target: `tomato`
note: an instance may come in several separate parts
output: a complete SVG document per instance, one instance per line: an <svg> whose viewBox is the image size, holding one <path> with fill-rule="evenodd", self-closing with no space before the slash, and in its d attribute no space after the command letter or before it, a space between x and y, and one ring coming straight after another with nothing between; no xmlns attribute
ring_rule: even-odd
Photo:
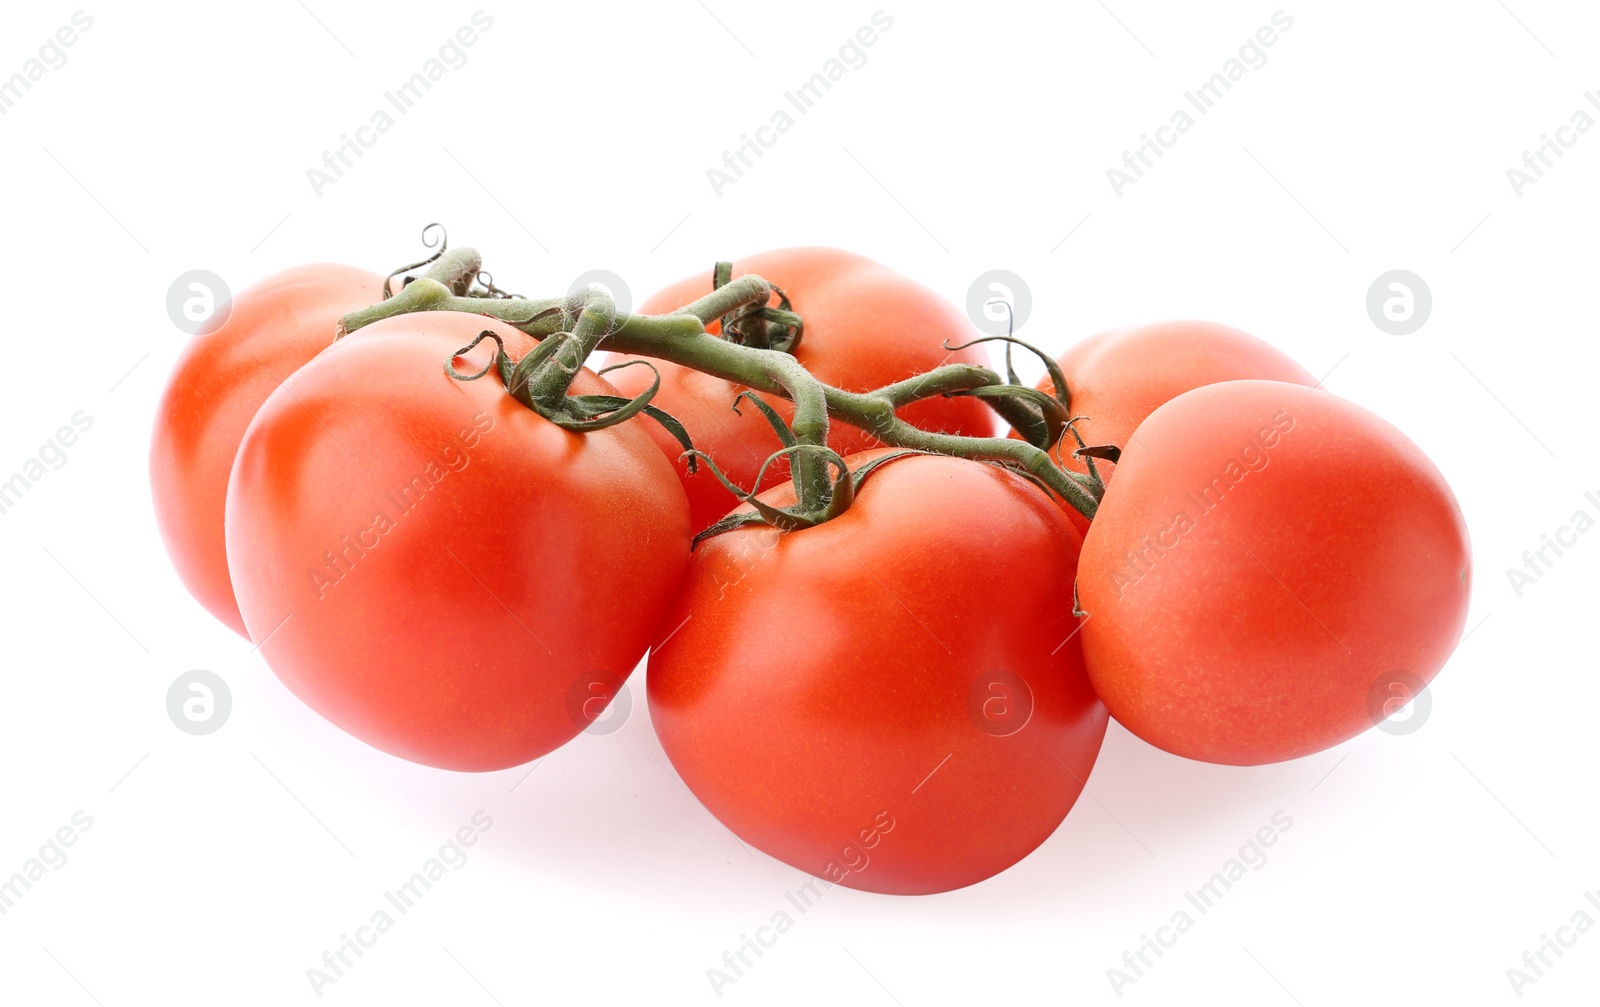
<svg viewBox="0 0 1600 1007"><path fill-rule="evenodd" d="M219 328L195 336L185 348L170 377L157 412L150 456L150 479L156 519L173 563L188 592L218 619L243 636L246 631L234 597L225 555L223 520L228 479L241 438L259 407L286 377L332 343L340 316L381 300L383 277L352 267L326 264L296 267L277 274L241 292L232 301L230 314Z"/></svg>
<svg viewBox="0 0 1600 1007"><path fill-rule="evenodd" d="M1014 864L1053 833L1077 798L1100 747L1108 718L1085 676L1069 598L1081 540L1058 506L1038 488L995 466L958 458L918 455L893 460L869 475L849 511L825 524L782 534L765 526L748 526L707 539L697 547L675 608L663 620L664 641L650 657L647 685L652 718L663 748L689 788L713 815L749 844L824 880L878 893L923 894L969 886ZM776 506L794 502L792 484L761 495ZM850 458L851 469L888 452L879 450Z"/></svg>
<svg viewBox="0 0 1600 1007"><path fill-rule="evenodd" d="M1082 418L1075 426L1087 445L1113 445L1126 449L1138 425L1159 406L1183 392L1217 382L1247 379L1275 380L1311 386L1318 382L1301 366L1269 344L1242 331L1219 323L1195 320L1163 322L1103 332L1074 344L1057 359L1067 381L1071 414ZM1087 472L1084 462L1071 456L1076 444L1069 435L1056 456L1060 464L1079 472ZM1109 461L1096 461L1099 474L1108 481L1116 466ZM1081 531L1087 528L1087 521L1069 508L1069 514ZM1046 375L1037 386L1053 394L1054 382Z"/></svg>
<svg viewBox="0 0 1600 1007"><path fill-rule="evenodd" d="M951 352L942 345L966 343L977 336L966 317L954 306L921 285L876 262L849 252L826 248L793 248L762 253L733 262L733 278L754 273L783 289L804 321L803 333L793 355L821 382L850 391L866 392L949 363L988 364L980 346ZM661 372L661 389L651 402L683 422L697 448L708 453L735 484L751 489L761 464L783 446L757 408L745 403L736 414L731 407L743 386L671 363L651 361ZM976 398L942 397L915 402L899 411L902 420L924 429L981 436L994 434L993 413ZM651 434L676 465L690 499L695 529L700 531L733 509L739 501L707 471L691 475L680 457L683 447L658 424L648 423ZM640 314L667 314L713 291L710 269L663 289L639 306ZM879 444L860 429L835 421L827 443L840 454L851 454ZM636 366L607 375L626 396L638 395L654 380L648 368ZM789 422L793 405L777 395L762 395ZM788 465L781 461L768 470L769 486L787 479Z"/></svg>
<svg viewBox="0 0 1600 1007"><path fill-rule="evenodd" d="M445 374L445 362L484 328L499 334L517 358L532 341L501 323L462 312L400 315L368 326L303 366L266 400L245 434L231 477L226 510L227 555L243 620L270 667L295 694L336 725L385 752L440 768L481 772L527 763L573 737L599 713L642 657L689 561L688 504L669 464L639 425L626 423L584 434L567 432L511 398L495 375L464 383ZM574 392L616 394L609 384L585 370ZM463 372L486 364L486 342L455 365Z"/></svg>
<svg viewBox="0 0 1600 1007"><path fill-rule="evenodd" d="M1451 653L1464 625L1470 588L1470 553L1464 520L1446 481L1417 446L1379 417L1325 392L1280 382L1240 381L1211 385L1182 394L1154 411L1135 431L1086 539L1078 582L1081 607L1088 613L1081 634L1090 677L1114 717L1137 735L1170 752L1209 762L1250 765L1290 759L1329 748L1373 725L1432 678Z"/></svg>

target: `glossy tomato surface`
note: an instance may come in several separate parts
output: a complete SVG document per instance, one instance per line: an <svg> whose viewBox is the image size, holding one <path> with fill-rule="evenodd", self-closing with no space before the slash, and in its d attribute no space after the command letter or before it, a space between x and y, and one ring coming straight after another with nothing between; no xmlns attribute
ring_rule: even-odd
<svg viewBox="0 0 1600 1007"><path fill-rule="evenodd" d="M245 435L231 480L226 519L228 557L243 619L268 664L293 692L334 723L377 748L427 765L456 770L493 770L528 762L573 737L595 717L644 655L690 556L687 502L670 466L642 429L630 423L584 434L566 432L509 397L496 375L465 383L445 375L445 362L484 328L498 332L518 357L532 343L509 327L467 313L412 313L375 323L307 364L266 401ZM486 343L456 363L461 371L477 371L487 362ZM604 381L585 371L576 392L615 394Z"/></svg>
<svg viewBox="0 0 1600 1007"><path fill-rule="evenodd" d="M793 353L822 383L862 393L925 372L946 363L988 364L981 346L950 352L943 344L960 345L978 336L961 310L920 284L871 259L842 250L810 247L765 252L733 262L733 277L754 273L783 289L804 321L804 333ZM783 445L756 408L745 403L736 414L731 407L742 386L674 364L653 360L663 381L653 403L683 421L697 448L707 452L736 484L750 490L762 463ZM977 399L937 397L913 403L898 412L903 420L924 429L989 437L995 430L993 413ZM677 467L690 498L695 528L701 531L739 503L708 471L691 475L679 458L683 447L655 423L650 432ZM662 289L639 307L640 314L667 314L713 291L711 269ZM841 455L878 445L875 439L856 428L834 420L828 442ZM635 366L606 375L627 395L638 395L654 380L647 367ZM789 421L793 405L777 395L762 395ZM768 469L768 487L788 479L786 462Z"/></svg>
<svg viewBox="0 0 1600 1007"><path fill-rule="evenodd" d="M875 892L922 895L972 885L1016 863L1053 833L1079 795L1100 747L1108 718L1085 678L1069 597L1081 540L1060 509L1036 487L991 465L946 457L915 456L892 461L869 476L852 508L832 522L788 534L751 526L708 539L698 546L676 607L663 622L664 643L649 658L648 690L654 726L673 764L702 804L745 842L826 881ZM793 500L787 485L762 497L779 505ZM854 467L876 455L871 452L850 459Z"/></svg>
<svg viewBox="0 0 1600 1007"><path fill-rule="evenodd" d="M1214 384L1181 395L1159 408L1138 428L1087 536L1077 585L1087 615L1081 634L1090 676L1112 714L1135 734L1168 751L1203 761L1247 765L1292 759L1326 749L1374 725L1431 680L1456 646L1465 620L1470 589L1470 555L1465 521L1444 478L1418 447L1380 417L1323 391L1268 380Z"/></svg>
<svg viewBox="0 0 1600 1007"><path fill-rule="evenodd" d="M243 433L261 405L288 376L333 342L340 316L382 300L382 276L353 267L323 264L295 267L273 276L237 294L221 327L193 336L174 368L158 408L150 455L150 477L156 519L171 559L187 590L214 616L242 635L247 633L233 594L225 553L223 519L228 480Z"/></svg>
<svg viewBox="0 0 1600 1007"><path fill-rule="evenodd" d="M1260 379L1315 386L1316 379L1286 355L1257 337L1221 323L1180 319L1102 332L1074 344L1057 359L1066 378L1072 415L1082 418L1075 425L1086 444L1128 447L1137 427L1158 407L1185 391L1222 381ZM1069 436L1062 449L1054 453L1060 465L1085 473L1084 461L1071 457L1076 444ZM1101 476L1109 481L1117 466L1102 460L1096 463ZM1055 385L1047 374L1037 387L1051 393ZM1069 512L1076 525L1084 531L1088 523L1074 511Z"/></svg>

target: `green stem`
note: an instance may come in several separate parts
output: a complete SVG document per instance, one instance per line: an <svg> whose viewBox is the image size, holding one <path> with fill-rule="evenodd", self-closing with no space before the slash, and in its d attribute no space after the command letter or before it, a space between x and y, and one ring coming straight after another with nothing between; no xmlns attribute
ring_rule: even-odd
<svg viewBox="0 0 1600 1007"><path fill-rule="evenodd" d="M481 272L483 263L480 255L473 248L459 248L445 251L422 276L445 285L453 294L464 295Z"/></svg>
<svg viewBox="0 0 1600 1007"><path fill-rule="evenodd" d="M717 288L709 294L679 309L673 314L689 314L699 319L703 325L708 325L742 307L754 304L764 306L771 298L771 288L767 281L756 275L746 275Z"/></svg>
<svg viewBox="0 0 1600 1007"><path fill-rule="evenodd" d="M600 349L666 360L760 391L788 397L796 402L794 431L801 444L825 444L830 416L866 431L890 446L976 459L1008 462L1030 472L1087 518L1094 517L1100 487L1088 478L1056 466L1046 451L1021 440L936 433L913 426L896 415L896 409L923 398L1006 384L996 372L975 365L954 364L866 393L850 392L820 383L788 353L740 345L707 332L704 326L746 305L766 303L771 286L758 277L746 275L671 314L659 316L615 315L615 326L594 344ZM444 284L421 278L388 300L345 316L340 327L348 333L381 319L417 310L461 310L501 320L537 338L572 330L576 305L594 303L583 299L509 300L454 296ZM802 505L818 505L829 489L827 461L822 452L798 452L793 464Z"/></svg>
<svg viewBox="0 0 1600 1007"><path fill-rule="evenodd" d="M615 324L617 314L615 305L610 295L598 289L590 290L587 300L572 329L573 338L567 340L557 349L549 363L529 382L529 390L534 399L551 408L558 405L585 362Z"/></svg>
<svg viewBox="0 0 1600 1007"><path fill-rule="evenodd" d="M782 351L741 346L705 331L705 320L718 318L749 303L764 303L770 288L758 277L745 276L673 314L662 316L625 315L601 343L607 350L664 359L762 391L780 394L796 403L791 428L799 444L826 445L831 407L828 396L832 390L813 377L793 356ZM831 485L826 455L812 451L798 452L791 463L802 508L822 508Z"/></svg>
<svg viewBox="0 0 1600 1007"><path fill-rule="evenodd" d="M829 408L826 396L826 387L789 354L778 350L743 348L762 368L762 372L779 393L795 402L794 417L790 427L800 445L826 446L829 426ZM794 473L798 502L802 509L811 512L825 509L832 486L827 453L815 451L799 451L792 457L791 466Z"/></svg>
<svg viewBox="0 0 1600 1007"><path fill-rule="evenodd" d="M339 334L344 335L383 319L419 311L457 311L497 319L538 338L569 330L573 324L572 301L565 297L539 300L525 299L493 299L455 295L445 282L422 276L388 299L344 316L340 323Z"/></svg>

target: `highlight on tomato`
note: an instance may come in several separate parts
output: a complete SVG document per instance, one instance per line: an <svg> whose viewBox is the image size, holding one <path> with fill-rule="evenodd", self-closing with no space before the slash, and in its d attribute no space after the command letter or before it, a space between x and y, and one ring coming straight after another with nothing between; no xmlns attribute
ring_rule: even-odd
<svg viewBox="0 0 1600 1007"><path fill-rule="evenodd" d="M1159 407L1133 432L1086 539L1077 581L1089 678L1115 718L1138 736L1172 753L1203 761L1250 766L1309 755L1345 741L1385 718L1397 693L1415 694L1440 670L1461 636L1471 589L1470 549L1462 513L1442 475L1416 445L1382 418L1324 391L1273 381L1231 381L1194 389Z"/></svg>
<svg viewBox="0 0 1600 1007"><path fill-rule="evenodd" d="M1079 796L1099 750L1108 720L1084 673L1070 597L1081 540L1058 506L1022 477L981 461L879 450L848 458L850 469L866 474L848 510L820 525L787 532L752 524L701 541L646 672L651 715L663 748L686 784L712 814L749 845L825 880L866 891L921 895L972 885L1013 865L1052 834ZM794 487L786 484L758 498L772 508L794 502Z"/></svg>

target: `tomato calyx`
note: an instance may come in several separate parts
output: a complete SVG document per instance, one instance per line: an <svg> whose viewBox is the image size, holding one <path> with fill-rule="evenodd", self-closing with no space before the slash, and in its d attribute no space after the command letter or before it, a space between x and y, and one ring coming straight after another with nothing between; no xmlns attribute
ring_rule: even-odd
<svg viewBox="0 0 1600 1007"><path fill-rule="evenodd" d="M753 301L718 319L718 323L723 337L737 344L762 349L770 349L792 354L803 333L804 323L800 315L793 310L793 306L786 292L775 284L769 284L772 293L779 297L779 306L775 308L768 303L757 303ZM714 266L712 284L714 292L732 281L732 262L719 260Z"/></svg>
<svg viewBox="0 0 1600 1007"><path fill-rule="evenodd" d="M1009 334L980 337L958 345L946 342L943 348L953 351L988 342L1003 342L1007 384L990 386L1001 391L980 392L976 389L961 394L988 396L990 405L1019 432L1028 443L1045 450L1053 450L1076 417L1071 416L1067 384L1058 364L1048 353L1008 333ZM1012 348L1019 346L1034 354L1044 363L1051 378L1054 391L1048 394L1023 384L1014 368Z"/></svg>
<svg viewBox="0 0 1600 1007"><path fill-rule="evenodd" d="M566 395L564 387L558 402L549 402L534 393L535 375L571 338L564 333L547 338L519 361L512 363L499 334L485 328L468 344L454 352L444 365L446 373L454 380L466 382L480 379L494 371L513 398L548 421L570 432L581 433L596 431L622 423L642 413L659 422L690 454L697 455L687 431L675 417L648 403L659 388L659 373L649 389L632 399L605 394ZM465 373L456 370L455 361L473 350L486 339L492 340L496 347L493 360L477 372ZM633 361L616 367L640 364L656 369L645 361ZM691 456L690 467L694 470L694 460Z"/></svg>
<svg viewBox="0 0 1600 1007"><path fill-rule="evenodd" d="M747 389L736 395L733 408L737 414L740 402L747 400L759 410L784 446L765 459L749 491L730 480L710 456L691 448L684 456L691 465L698 459L704 462L718 481L743 503L751 505L752 511L736 511L715 522L696 535L691 544L691 550L705 539L751 524L766 524L784 532L813 527L839 516L853 503L855 494L867 474L884 461L920 452L905 450L873 461L853 475L842 457L824 444L804 443L776 410L758 395ZM838 471L821 497L799 497L796 504L787 508L774 507L758 498L768 470L776 461L812 454L830 469Z"/></svg>
<svg viewBox="0 0 1600 1007"><path fill-rule="evenodd" d="M1098 500L1104 493L1105 483L1096 466L1095 459L1103 459L1114 463L1120 458L1121 448L1115 445L1086 445L1075 424L1089 417L1071 415L1069 385L1059 362L1041 349L1012 335L980 337L956 347L945 343L946 349L957 350L982 342L998 341L1005 344L1005 361L1008 384L958 393L991 396L991 404L1027 442L1047 451L1059 452L1063 438L1069 434L1079 446L1071 455L1085 462L1088 475L1088 487ZM1045 366L1051 382L1051 393L1028 387L1027 394L1013 366L1012 346L1019 346L1037 356ZM1018 400L1038 409L1016 408Z"/></svg>
<svg viewBox="0 0 1600 1007"><path fill-rule="evenodd" d="M907 457L933 453L909 449L891 452L872 459L852 472L843 458L825 446L809 445L795 443L767 457L758 473L753 490L746 491L726 478L710 457L695 451L721 483L743 502L753 507L752 511L736 511L717 521L695 536L691 544L691 550L705 540L733 530L755 524L765 524L784 532L814 527L843 514L853 503L867 477L885 464ZM822 452L829 466L838 470L826 505L820 513L809 513L799 504L786 508L774 507L757 497L768 467L782 458L810 451ZM774 412L771 417L781 423Z"/></svg>
<svg viewBox="0 0 1600 1007"><path fill-rule="evenodd" d="M1050 395L1065 410L1070 408L1070 400L1067 382L1058 362L1045 351L1013 335L1009 334L979 337L957 346L945 345L945 349L956 350L987 342L1000 342L1004 344L1004 357L1008 382L1012 385L1022 385L1021 379L1014 369L1012 347L1019 346L1037 356L1045 366L1052 381L1053 389Z"/></svg>
<svg viewBox="0 0 1600 1007"><path fill-rule="evenodd" d="M841 514L852 503L854 486L843 458L826 446L794 443L770 455L759 469L753 490L744 490L725 476L710 456L697 451L687 452L691 459L698 457L730 492L754 509L750 512L735 512L713 524L695 537L692 546L715 535L749 524L764 523L783 531L791 531L815 526ZM837 469L838 473L825 495L821 508L815 510L800 502L789 508L774 507L760 500L757 495L768 469L777 461L810 454L816 454L829 469Z"/></svg>

